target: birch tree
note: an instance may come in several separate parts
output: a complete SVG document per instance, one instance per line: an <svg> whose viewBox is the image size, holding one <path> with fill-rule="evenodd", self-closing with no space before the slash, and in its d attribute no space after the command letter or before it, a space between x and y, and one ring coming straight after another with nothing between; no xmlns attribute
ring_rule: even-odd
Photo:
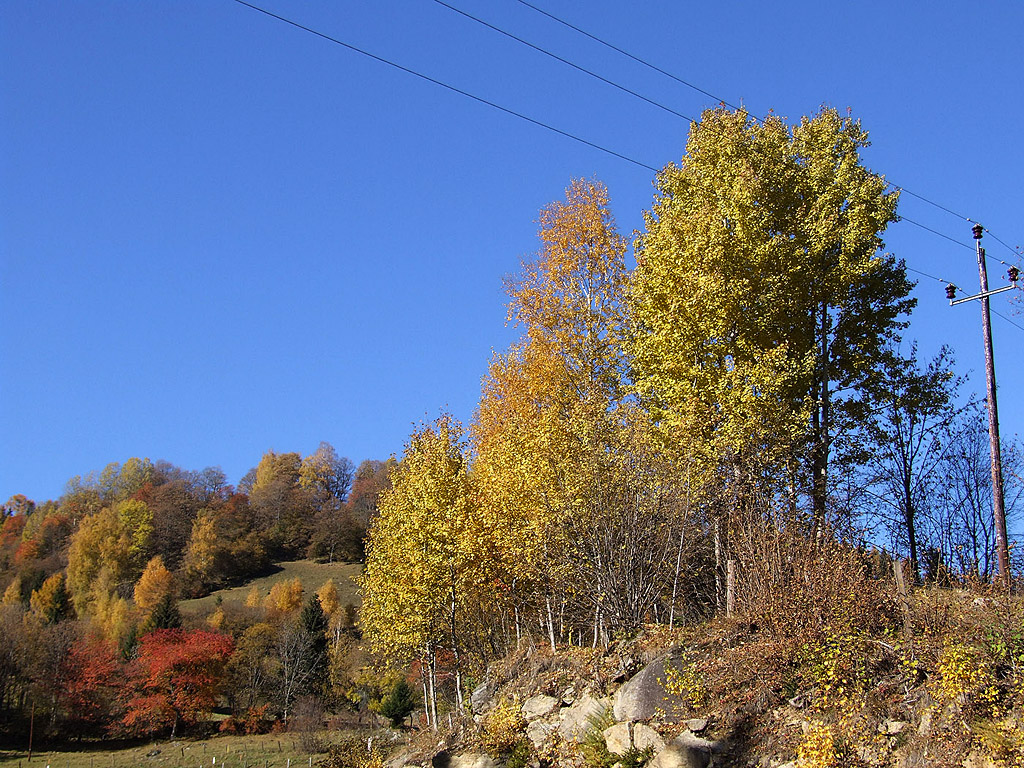
<svg viewBox="0 0 1024 768"><path fill-rule="evenodd" d="M710 109L691 129L684 158L659 172L655 202L637 244L637 267L631 289L631 314L636 328L631 347L638 391L667 432L700 436L708 466L754 457L763 465L767 460L795 488L805 489L814 521L824 521L830 453L859 387L879 372L887 347L895 342L913 303L903 264L881 251L883 230L896 216L897 192L887 192L885 179L865 168L859 153L869 142L860 122L828 108L792 127L773 115L758 123L743 110Z"/></svg>
<svg viewBox="0 0 1024 768"><path fill-rule="evenodd" d="M461 424L446 415L412 433L401 460L391 474L391 488L381 496L378 514L369 531L366 565L361 582L363 597L360 624L374 652L396 664L419 660L425 673L430 718L436 727L437 665L441 651L453 657L456 707L461 708L462 694L463 637L469 630L467 617L472 611L472 603L486 582L487 551L490 533L477 517L471 497Z"/></svg>

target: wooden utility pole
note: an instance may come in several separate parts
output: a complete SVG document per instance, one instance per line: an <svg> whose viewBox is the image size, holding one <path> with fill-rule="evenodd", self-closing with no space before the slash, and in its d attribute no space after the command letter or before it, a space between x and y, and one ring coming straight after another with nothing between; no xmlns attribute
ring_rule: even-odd
<svg viewBox="0 0 1024 768"><path fill-rule="evenodd" d="M34 717L36 706L35 701L33 700L31 709L30 722L30 726L28 742L28 755L27 760L31 762L33 751L34 721Z"/></svg>
<svg viewBox="0 0 1024 768"><path fill-rule="evenodd" d="M986 372L987 396L986 400L989 422L992 491L993 495L993 510L998 566L998 575L1004 589L1008 590L1010 586L1010 569L1004 501L994 362L989 299L991 295L1015 288L1018 275L1016 269L1011 269L1010 276L1013 285L990 291L988 285L985 251L981 244L984 228L976 223L972 229L978 260L981 293L954 301L956 287L951 285L947 287L947 295L951 306L964 302L979 299L982 305L982 316Z"/></svg>

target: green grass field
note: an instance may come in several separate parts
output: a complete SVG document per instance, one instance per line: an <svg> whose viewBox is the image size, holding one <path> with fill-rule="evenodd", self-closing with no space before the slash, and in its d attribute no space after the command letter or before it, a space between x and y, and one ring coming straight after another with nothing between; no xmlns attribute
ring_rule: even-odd
<svg viewBox="0 0 1024 768"><path fill-rule="evenodd" d="M0 750L0 763L6 767L19 766L23 768L134 768L262 768L299 768L319 765L325 753L311 753L302 750L298 734L286 733L248 736L223 735L204 740L158 741L117 749L98 744L94 748L87 744L75 751L36 751L29 763L27 751ZM328 741L340 734L323 732L323 740Z"/></svg>
<svg viewBox="0 0 1024 768"><path fill-rule="evenodd" d="M305 596L312 594L329 579L333 578L337 586L341 606L351 603L357 606L361 604L355 579L361 573L362 565L355 563L319 563L309 560L278 563L275 567L281 569L272 574L252 580L240 586L217 591L201 598L181 601L179 607L184 615L201 616L212 613L219 595L224 604L234 603L242 606L254 585L259 591L262 599L276 583L297 578L302 582Z"/></svg>

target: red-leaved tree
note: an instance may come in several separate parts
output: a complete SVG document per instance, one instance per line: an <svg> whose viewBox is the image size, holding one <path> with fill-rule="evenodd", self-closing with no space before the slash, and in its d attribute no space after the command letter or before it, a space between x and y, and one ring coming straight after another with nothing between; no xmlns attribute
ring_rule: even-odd
<svg viewBox="0 0 1024 768"><path fill-rule="evenodd" d="M62 699L72 723L82 726L106 726L119 715L119 704L118 699L120 684L123 679L123 665L113 645L101 640L83 640L75 642L65 659L64 688Z"/></svg>
<svg viewBox="0 0 1024 768"><path fill-rule="evenodd" d="M169 727L173 739L180 723L194 724L212 709L224 678L225 665L233 651L233 639L228 635L197 630L166 629L153 631L143 636L140 642L138 656L129 666L129 683L126 690L125 705L126 712L122 721L129 731L137 733L153 733Z"/></svg>

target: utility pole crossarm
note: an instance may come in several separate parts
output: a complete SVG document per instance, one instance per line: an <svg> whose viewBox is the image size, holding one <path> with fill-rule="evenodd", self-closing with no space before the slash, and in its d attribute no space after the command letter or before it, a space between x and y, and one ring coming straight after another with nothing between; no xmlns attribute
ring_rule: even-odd
<svg viewBox="0 0 1024 768"><path fill-rule="evenodd" d="M958 299L950 299L950 306L954 306L962 303L985 298L1017 288L1016 282L1013 285L1005 286L1001 288L982 292L974 295Z"/></svg>

